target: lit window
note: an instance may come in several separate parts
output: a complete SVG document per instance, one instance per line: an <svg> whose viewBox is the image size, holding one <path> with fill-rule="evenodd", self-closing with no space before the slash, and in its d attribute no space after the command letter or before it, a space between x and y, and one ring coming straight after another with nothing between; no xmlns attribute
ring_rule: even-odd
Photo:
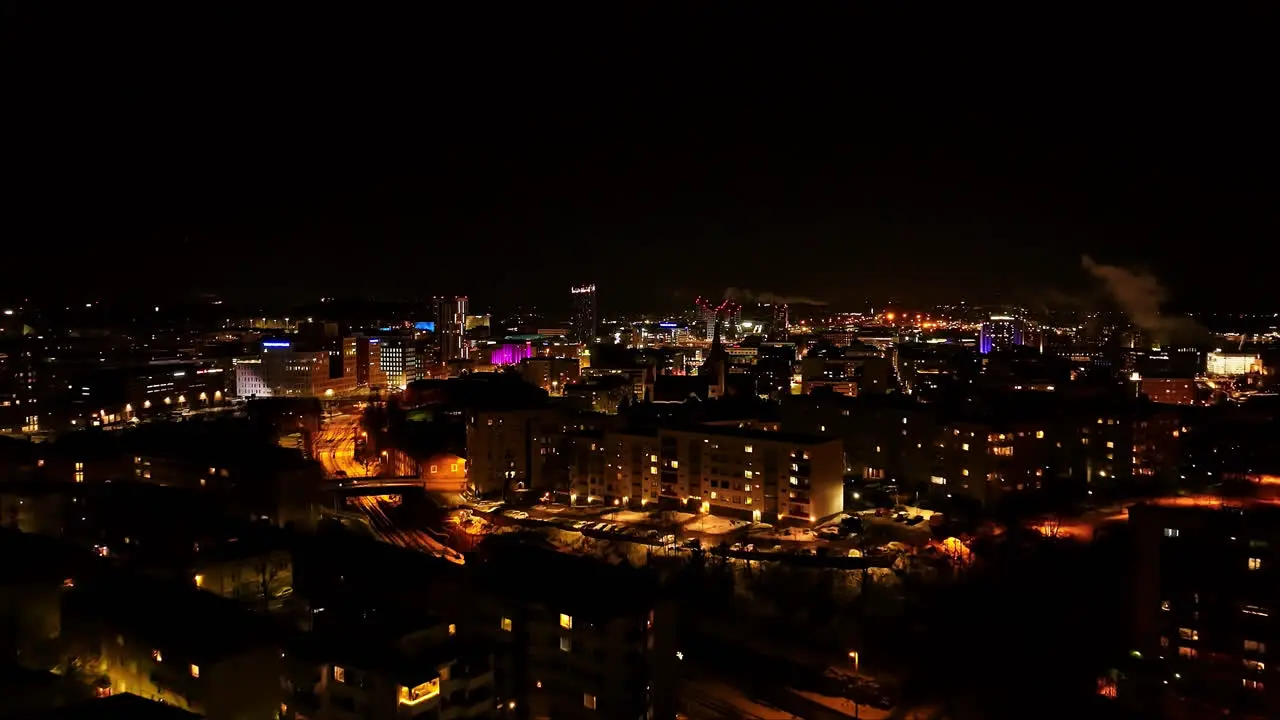
<svg viewBox="0 0 1280 720"><path fill-rule="evenodd" d="M676 460L672 460L671 463L671 467L674 469L678 469L679 465L678 461Z"/></svg>
<svg viewBox="0 0 1280 720"><path fill-rule="evenodd" d="M429 472L433 474L437 473L438 471L438 466L436 465L430 465Z"/></svg>
<svg viewBox="0 0 1280 720"><path fill-rule="evenodd" d="M1178 655L1184 658L1193 659L1197 657L1197 652L1195 648L1183 646L1178 647Z"/></svg>
<svg viewBox="0 0 1280 720"><path fill-rule="evenodd" d="M1260 654L1265 654L1266 647L1265 642L1261 642L1259 641L1247 639L1243 641L1243 647L1246 652L1252 652Z"/></svg>
<svg viewBox="0 0 1280 720"><path fill-rule="evenodd" d="M1175 538L1179 536L1179 530L1175 528L1164 528L1163 533L1164 537L1169 538Z"/></svg>
<svg viewBox="0 0 1280 720"><path fill-rule="evenodd" d="M204 584L204 575L200 574L196 574L194 577L194 582L197 588L202 588Z"/></svg>
<svg viewBox="0 0 1280 720"><path fill-rule="evenodd" d="M456 624L450 623L448 626L448 636L456 636L457 632Z"/></svg>
<svg viewBox="0 0 1280 720"><path fill-rule="evenodd" d="M423 702L439 695L440 689L440 678L435 678L411 689L400 685L398 692L398 703L405 705L413 705Z"/></svg>
<svg viewBox="0 0 1280 720"><path fill-rule="evenodd" d="M345 683L345 670L343 667L334 665L333 668L333 677L335 681L341 683Z"/></svg>
<svg viewBox="0 0 1280 720"><path fill-rule="evenodd" d="M962 469L961 474L966 477L970 474L968 469Z"/></svg>
<svg viewBox="0 0 1280 720"><path fill-rule="evenodd" d="M589 694L584 694L583 704L585 708L593 710L597 709L597 699L595 695Z"/></svg>
<svg viewBox="0 0 1280 720"><path fill-rule="evenodd" d="M650 474L653 475L657 475L658 471L657 466L651 466L650 469Z"/></svg>
<svg viewBox="0 0 1280 720"><path fill-rule="evenodd" d="M650 461L654 463L658 462L658 456L654 454L650 454ZM593 448L594 450L594 445Z"/></svg>
<svg viewBox="0 0 1280 720"><path fill-rule="evenodd" d="M748 479L754 478L753 477L753 471L749 470L745 470L747 471L744 471L744 477Z"/></svg>
<svg viewBox="0 0 1280 720"><path fill-rule="evenodd" d="M1162 600L1161 603L1161 610L1165 611L1169 611L1171 608L1171 603L1167 600Z"/></svg>
<svg viewBox="0 0 1280 720"><path fill-rule="evenodd" d="M1260 570L1262 566L1262 560L1259 558L1248 558L1248 570Z"/></svg>
<svg viewBox="0 0 1280 720"><path fill-rule="evenodd" d="M566 614L561 613L559 616L559 623L562 628L571 630L573 626L573 621L571 616Z"/></svg>
<svg viewBox="0 0 1280 720"><path fill-rule="evenodd" d="M968 451L970 448L968 443L962 443L961 448L964 451Z"/></svg>
<svg viewBox="0 0 1280 720"><path fill-rule="evenodd" d="M153 649L151 655L153 659L157 662L163 662L163 656L161 650L157 649Z"/></svg>
<svg viewBox="0 0 1280 720"><path fill-rule="evenodd" d="M1037 430L1035 435L1037 439L1043 439L1045 435L1044 431L1041 430Z"/></svg>
<svg viewBox="0 0 1280 720"><path fill-rule="evenodd" d="M1163 648L1168 648L1170 644L1170 639L1162 635L1159 640L1160 640L1160 646Z"/></svg>
<svg viewBox="0 0 1280 720"><path fill-rule="evenodd" d="M1194 641L1198 640L1198 630L1190 628L1179 628L1178 632L1181 639Z"/></svg>
<svg viewBox="0 0 1280 720"><path fill-rule="evenodd" d="M200 670L199 666L195 664L190 664L190 671L191 677L196 678L200 678Z"/></svg>
<svg viewBox="0 0 1280 720"><path fill-rule="evenodd" d="M500 621L500 626L501 630L508 632L512 632L513 624L511 618L503 617Z"/></svg>
<svg viewBox="0 0 1280 720"><path fill-rule="evenodd" d="M748 444L744 447L744 451L747 453L753 453L753 446Z"/></svg>
<svg viewBox="0 0 1280 720"><path fill-rule="evenodd" d="M458 470L458 464L454 463L450 465L450 472L455 474Z"/></svg>
<svg viewBox="0 0 1280 720"><path fill-rule="evenodd" d="M1110 449L1114 449L1114 442L1112 441L1107 441L1106 443L1106 447Z"/></svg>
<svg viewBox="0 0 1280 720"><path fill-rule="evenodd" d="M568 636L561 636L559 642L560 651L569 652L572 650L572 638Z"/></svg>
<svg viewBox="0 0 1280 720"><path fill-rule="evenodd" d="M1260 691L1264 690L1264 684L1260 681L1244 678L1242 681L1242 685L1247 689L1255 691Z"/></svg>

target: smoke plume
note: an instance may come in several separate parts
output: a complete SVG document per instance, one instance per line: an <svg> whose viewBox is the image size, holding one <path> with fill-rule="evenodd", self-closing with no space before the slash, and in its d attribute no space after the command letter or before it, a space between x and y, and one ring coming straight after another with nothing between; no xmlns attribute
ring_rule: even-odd
<svg viewBox="0 0 1280 720"><path fill-rule="evenodd" d="M826 306L826 301L810 297L796 296L784 296L768 292L756 293L749 289L729 287L725 290L724 299L738 302L744 305L752 303L777 305L778 304Z"/></svg>
<svg viewBox="0 0 1280 720"><path fill-rule="evenodd" d="M1111 265L1100 264L1087 255L1081 257L1082 267L1102 282L1113 299L1134 325L1146 332L1156 341L1185 340L1195 340L1207 335L1207 331L1188 317L1165 315L1159 311L1169 295L1157 278L1149 273Z"/></svg>

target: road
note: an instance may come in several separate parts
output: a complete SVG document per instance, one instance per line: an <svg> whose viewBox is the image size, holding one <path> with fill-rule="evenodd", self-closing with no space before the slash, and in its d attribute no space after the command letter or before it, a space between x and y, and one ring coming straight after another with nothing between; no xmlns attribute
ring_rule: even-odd
<svg viewBox="0 0 1280 720"><path fill-rule="evenodd" d="M370 474L363 464L355 459L355 446L357 437L361 432L359 415L336 414L326 421L317 435L314 444L315 457L323 466L328 477L333 478L346 476L351 478L362 477Z"/></svg>

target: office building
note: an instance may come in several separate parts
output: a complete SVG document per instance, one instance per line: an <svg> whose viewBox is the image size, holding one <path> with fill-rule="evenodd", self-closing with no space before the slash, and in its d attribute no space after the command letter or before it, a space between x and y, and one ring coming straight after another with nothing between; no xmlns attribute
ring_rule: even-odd
<svg viewBox="0 0 1280 720"><path fill-rule="evenodd" d="M597 335L598 314L596 285L592 284L571 287L571 291L573 303L572 333L572 339L581 344L590 344L595 342Z"/></svg>
<svg viewBox="0 0 1280 720"><path fill-rule="evenodd" d="M1261 373L1263 366L1259 355L1248 353L1233 353L1213 352L1208 354L1206 364L1206 373L1211 376L1234 376Z"/></svg>
<svg viewBox="0 0 1280 720"><path fill-rule="evenodd" d="M356 387L356 347L354 339L340 350L318 350L300 349L289 340L267 340L262 343L263 350L259 369L263 383L269 388L273 396L300 397L332 397L353 391Z"/></svg>
<svg viewBox="0 0 1280 720"><path fill-rule="evenodd" d="M421 378L418 363L418 359L412 339L406 336L385 336L377 339L377 354L380 372L386 387L392 389L403 389L408 383Z"/></svg>
<svg viewBox="0 0 1280 720"><path fill-rule="evenodd" d="M1006 350L1014 346L1022 346L1024 341L1024 329L1023 322L1018 318L1007 315L992 315L989 319L981 324L979 340L979 349L982 354L988 354L994 351Z"/></svg>
<svg viewBox="0 0 1280 720"><path fill-rule="evenodd" d="M445 365L452 361L470 359L470 347L465 336L467 320L469 313L469 299L465 296L435 298L436 314L436 331L439 341L440 362Z"/></svg>

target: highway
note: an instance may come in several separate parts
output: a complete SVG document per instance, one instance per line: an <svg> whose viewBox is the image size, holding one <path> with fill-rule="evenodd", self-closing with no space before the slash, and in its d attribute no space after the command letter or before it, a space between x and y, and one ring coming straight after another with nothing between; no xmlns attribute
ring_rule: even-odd
<svg viewBox="0 0 1280 720"><path fill-rule="evenodd" d="M335 478L344 476L353 478L367 476L369 472L364 465L355 459L355 446L357 437L361 432L359 415L338 414L327 420L315 438L314 447L315 457L323 466L328 477Z"/></svg>

